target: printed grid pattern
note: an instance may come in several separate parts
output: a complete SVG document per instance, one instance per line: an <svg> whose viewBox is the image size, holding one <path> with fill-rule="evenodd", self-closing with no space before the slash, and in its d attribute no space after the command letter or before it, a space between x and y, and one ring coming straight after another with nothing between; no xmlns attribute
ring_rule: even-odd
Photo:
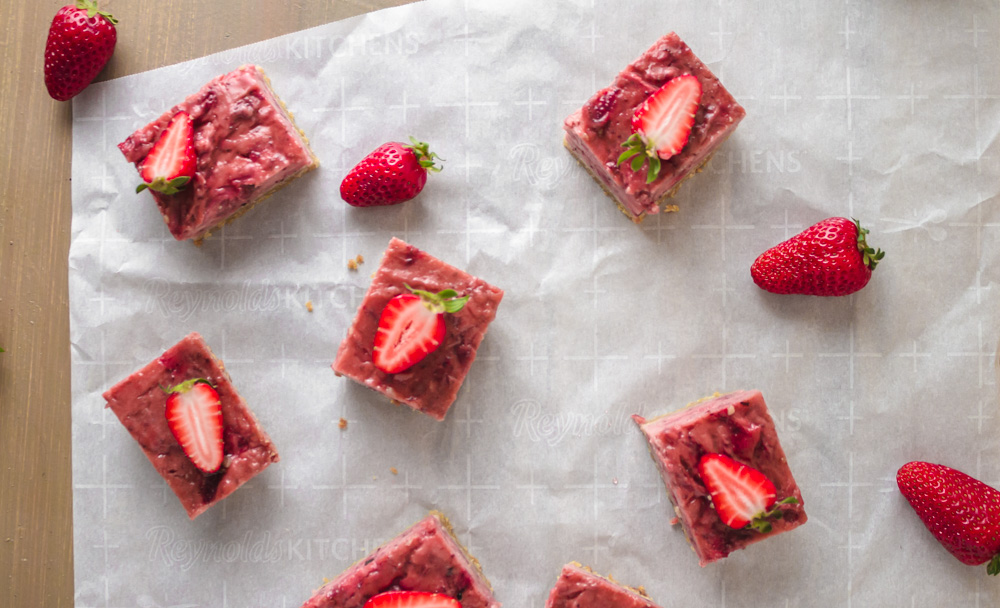
<svg viewBox="0 0 1000 608"><path fill-rule="evenodd" d="M334 24L170 68L193 85L246 62L262 63L310 138L324 166L196 248L172 240L147 200L130 192L136 177L112 146L178 98L171 81L149 73L92 87L74 105L74 221L71 254L75 554L78 606L297 606L320 584L433 508L445 511L507 606L541 605L563 562L576 559L648 591L661 605L746 606L996 605L1000 598L978 569L965 568L934 546L895 489L894 470L912 458L946 462L999 487L995 372L997 262L1000 252L996 127L1000 124L1000 84L997 79L1000 3L983 1L928 11L850 0L794 9L761 3L632 2L628 10L595 0L545 5L437 1ZM676 198L682 213L650 217L639 227L629 224L561 147L561 121L653 40L674 28L748 109L748 119L715 158ZM661 414L714 390L762 388L805 498L810 524L702 570L669 523L670 505L629 414ZM446 422L436 424L333 376L328 366L390 235L401 237L508 290L500 313ZM203 333L282 452L282 460L192 523L102 401L100 393L194 329ZM746 273L753 254L830 214L862 217L888 256L865 291L837 301L769 297L754 288ZM431 140L448 163L417 203L360 213L334 200L338 181L356 159L389 137L409 132ZM913 58L931 38L946 58L916 65ZM361 251L367 260L358 273L346 271L346 261Z"/></svg>

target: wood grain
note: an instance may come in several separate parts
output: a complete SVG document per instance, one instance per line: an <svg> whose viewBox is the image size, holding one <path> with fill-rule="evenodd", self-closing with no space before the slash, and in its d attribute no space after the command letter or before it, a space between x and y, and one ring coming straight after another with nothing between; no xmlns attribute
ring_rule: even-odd
<svg viewBox="0 0 1000 608"><path fill-rule="evenodd" d="M67 273L71 215L71 102L56 102L48 96L42 80L43 53L49 22L66 0L0 1L0 47L4 56L0 77L0 349L0 417L0 607L73 607L72 513L70 407L70 359ZM156 68L390 6L405 4L410 0L299 0L280 2L238 0L105 0L101 6L119 18L117 49L99 81Z"/></svg>

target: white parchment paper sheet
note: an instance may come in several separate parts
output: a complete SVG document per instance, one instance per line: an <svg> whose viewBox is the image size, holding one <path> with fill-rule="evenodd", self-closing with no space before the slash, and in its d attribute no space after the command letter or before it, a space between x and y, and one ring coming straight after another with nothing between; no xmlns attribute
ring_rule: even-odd
<svg viewBox="0 0 1000 608"><path fill-rule="evenodd" d="M943 462L1000 486L995 353L1000 249L1000 6L996 1L708 2L467 2L435 0L337 23L91 87L74 102L73 222L70 260L76 597L77 606L297 607L322 583L434 508L444 511L483 566L505 607L541 606L563 563L575 559L630 585L643 585L662 606L995 606L1000 590L981 568L964 567L936 545L895 489L894 471L909 459ZM262 64L324 164L197 248L172 240L148 195L133 194L137 176L114 145L213 77L248 62ZM704 172L687 183L676 198L681 212L630 224L562 147L561 121L660 36L675 29L747 108L747 118ZM656 416L716 390L762 389L811 516L808 525L702 569L687 547L631 414ZM333 374L329 366L390 236L398 236L505 289L507 294L457 402L443 424L401 408ZM193 523L102 400L100 393L191 331L203 333L278 446L282 460ZM889 252L870 285L855 296L836 299L772 296L751 284L749 264L763 249L832 214L859 217L872 229L871 243ZM448 160L417 201L390 208L354 210L340 201L337 188L347 169L380 143L413 134ZM367 260L357 273L345 263L360 252Z"/></svg>

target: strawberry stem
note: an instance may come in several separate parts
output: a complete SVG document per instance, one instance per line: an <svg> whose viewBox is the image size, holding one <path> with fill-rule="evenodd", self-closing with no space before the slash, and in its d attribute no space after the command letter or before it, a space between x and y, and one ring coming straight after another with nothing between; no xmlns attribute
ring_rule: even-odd
<svg viewBox="0 0 1000 608"><path fill-rule="evenodd" d="M990 560L990 561L987 567L987 571L989 575L995 576L1000 574L1000 552Z"/></svg>
<svg viewBox="0 0 1000 608"><path fill-rule="evenodd" d="M404 147L412 150L416 156L419 164L425 170L437 173L443 169L443 166L437 166L434 159L445 161L436 154L429 151L429 144L416 140L414 137L410 136L411 145L404 145Z"/></svg>
<svg viewBox="0 0 1000 608"><path fill-rule="evenodd" d="M437 313L454 313L460 311L465 305L470 298L470 296L459 297L459 294L453 289L445 289L435 294L424 290L414 289L404 282L404 286L414 294L420 296L423 301L430 311Z"/></svg>
<svg viewBox="0 0 1000 608"><path fill-rule="evenodd" d="M886 253L879 249L874 249L867 244L866 240L866 236L870 231L862 227L858 219L852 218L858 230L858 236L857 241L859 250L863 256L863 262L869 269L874 270L881 259L883 258Z"/></svg>

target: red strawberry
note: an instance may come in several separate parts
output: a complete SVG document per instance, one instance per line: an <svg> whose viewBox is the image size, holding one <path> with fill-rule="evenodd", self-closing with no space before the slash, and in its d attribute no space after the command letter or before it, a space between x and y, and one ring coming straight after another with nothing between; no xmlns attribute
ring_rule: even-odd
<svg viewBox="0 0 1000 608"><path fill-rule="evenodd" d="M44 80L50 96L61 101L74 97L90 84L113 54L117 36L115 26L117 20L107 12L99 11L94 0L76 0L75 4L62 7L55 16L50 26L45 51Z"/></svg>
<svg viewBox="0 0 1000 608"><path fill-rule="evenodd" d="M987 572L992 575L1000 574L1000 492L968 475L946 466L922 462L910 462L900 467L896 477L898 487L927 528L946 549L962 562L969 565L978 565L989 561Z"/></svg>
<svg viewBox="0 0 1000 608"><path fill-rule="evenodd" d="M217 392L207 380L199 378L186 381L172 388L164 389L168 394L165 410L168 427L182 448L185 454L198 469L206 473L213 473L219 470L224 459L223 440L223 425L220 399Z"/></svg>
<svg viewBox="0 0 1000 608"><path fill-rule="evenodd" d="M412 591L390 591L373 596L364 604L363 608L462 608L459 601L446 595L436 593Z"/></svg>
<svg viewBox="0 0 1000 608"><path fill-rule="evenodd" d="M698 472L711 496L713 506L721 519L727 526L736 529L748 527L762 533L770 532L772 526L768 520L779 514L779 508L770 509L776 502L776 489L773 483L761 472L721 454L711 453L703 455L698 464ZM779 505L798 503L797 497L790 496L777 503Z"/></svg>
<svg viewBox="0 0 1000 608"><path fill-rule="evenodd" d="M147 188L169 195L177 194L193 177L197 166L193 143L194 136L192 119L188 113L180 110L171 120L162 132L153 147L140 165L140 177L145 181L136 188L137 194Z"/></svg>
<svg viewBox="0 0 1000 608"><path fill-rule="evenodd" d="M411 292L397 295L388 302L381 313L373 347L373 362L377 368L387 373L397 373L410 368L438 348L445 336L444 313L453 313L462 309L470 296L460 297L454 289L447 289L435 294L421 290L415 290L406 285Z"/></svg>
<svg viewBox="0 0 1000 608"><path fill-rule="evenodd" d="M627 149L618 158L618 165L631 158L630 168L637 172L648 159L650 164L647 174L647 183L654 181L659 173L662 159L668 159L680 152L687 143L701 99L702 89L700 81L694 75L687 74L671 79L646 99L635 111L632 118L632 135L621 145Z"/></svg>
<svg viewBox="0 0 1000 608"><path fill-rule="evenodd" d="M353 206L362 207L392 205L412 199L420 193L426 182L428 171L439 172L442 168L435 165L436 154L429 152L428 144L416 141L412 136L410 145L394 142L384 144L368 155L346 175L340 189L343 200Z"/></svg>
<svg viewBox="0 0 1000 608"><path fill-rule="evenodd" d="M871 249L866 242L867 229L863 229L858 221L839 217L823 220L790 239L775 246L761 254L751 266L751 274L755 283L764 290L780 294L799 294L825 296L839 296L851 294L863 288L871 278L872 271L884 256L884 251Z"/></svg>

